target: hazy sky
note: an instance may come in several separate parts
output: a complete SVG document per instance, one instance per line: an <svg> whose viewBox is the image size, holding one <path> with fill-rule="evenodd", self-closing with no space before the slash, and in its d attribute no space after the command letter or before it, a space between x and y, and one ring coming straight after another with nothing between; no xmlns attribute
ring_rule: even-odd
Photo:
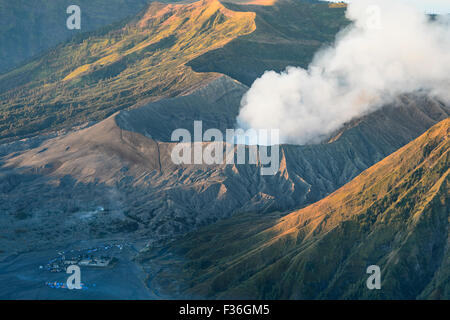
<svg viewBox="0 0 450 320"><path fill-rule="evenodd" d="M441 14L446 13L444 14L450 13L450 0L399 0L401 1L421 9L422 10L428 13L439 13ZM358 1L356 0L346 0L345 2ZM338 2L341 0L330 0L330 1L334 2ZM374 0L374 4L376 4L376 0Z"/></svg>

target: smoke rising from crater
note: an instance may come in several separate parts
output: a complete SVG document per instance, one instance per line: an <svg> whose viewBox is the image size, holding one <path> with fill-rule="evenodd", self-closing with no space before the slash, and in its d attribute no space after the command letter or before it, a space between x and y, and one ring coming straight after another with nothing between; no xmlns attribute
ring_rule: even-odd
<svg viewBox="0 0 450 320"><path fill-rule="evenodd" d="M307 70L297 67L289 67L281 73L269 71L255 81L242 100L242 107L237 120L239 125L245 128L262 129L279 129L281 141L285 143L305 144L319 142L354 118L373 112L402 94L420 92L436 97L450 104L450 24L442 18L432 21L422 12L398 0L358 0L349 5L346 15L352 24L338 34L334 46L318 51Z"/></svg>

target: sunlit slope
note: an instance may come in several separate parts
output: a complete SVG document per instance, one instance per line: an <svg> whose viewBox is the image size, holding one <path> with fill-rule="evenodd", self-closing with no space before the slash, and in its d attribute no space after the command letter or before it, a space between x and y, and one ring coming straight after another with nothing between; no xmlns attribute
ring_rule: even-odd
<svg viewBox="0 0 450 320"><path fill-rule="evenodd" d="M0 137L28 134L52 127L75 124L83 121L102 119L116 111L132 105L140 101L147 101L161 97L173 96L194 88L216 77L216 74L197 74L184 65L190 60L210 50L221 47L236 37L252 32L255 28L254 20L255 14L250 12L234 12L226 8L216 0L207 0L183 5L154 3L135 20L125 25L112 27L106 30L83 36L57 48L50 53L20 68L0 77Z"/></svg>
<svg viewBox="0 0 450 320"><path fill-rule="evenodd" d="M283 217L277 214L267 217L252 215L237 217L201 230L162 249L151 249L141 254L141 260L150 268L149 287L168 288L167 292L184 297L317 299L342 298L394 298L398 299L431 298L450 298L448 234L450 206L449 179L450 119L445 119L415 140L361 174L349 183L321 201ZM382 275L382 289L371 291L366 288L366 267L373 264L381 266Z"/></svg>
<svg viewBox="0 0 450 320"><path fill-rule="evenodd" d="M229 8L236 11L253 11L257 14L255 19L256 29L253 33L237 38L221 48L207 52L189 63L195 71L209 72L213 71L225 74L247 85L251 85L256 78L260 76L267 70L274 70L279 71L283 70L288 66L300 66L304 68L308 66L317 50L323 46L332 44L337 33L349 23L345 16L345 8L329 8L327 2L311 0L279 0L268 6L260 5L241 5L244 3L255 4L259 1L224 1L223 3Z"/></svg>
<svg viewBox="0 0 450 320"><path fill-rule="evenodd" d="M203 129L216 128L223 130L232 127L239 108L239 101L246 87L224 75L189 94L150 103L145 106L122 111L92 126L51 137L44 141L45 137L30 138L0 146L1 162L5 164L0 169L0 222L1 246L8 248L12 242L14 250L27 246L26 250L47 247L48 243L61 245L69 240L117 235L120 230L127 231L126 237L144 237L148 243L165 243L191 231L234 215L241 215L248 212L266 214L276 211L294 210L322 199L351 180L363 171L422 134L436 123L449 117L450 111L435 100L406 95L399 102L355 121L329 143L305 146L283 145L279 151L280 166L276 175L260 176L260 164L175 165L171 159L171 151L176 143L170 141L171 132L177 128L192 130L194 120L202 120ZM101 205L105 211L88 219L82 218L86 212L91 212ZM25 234L14 230L28 230Z"/></svg>

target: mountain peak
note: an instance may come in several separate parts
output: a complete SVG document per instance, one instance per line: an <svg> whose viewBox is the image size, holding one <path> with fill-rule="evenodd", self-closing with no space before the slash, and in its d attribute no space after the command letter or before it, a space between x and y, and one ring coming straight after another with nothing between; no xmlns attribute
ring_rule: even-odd
<svg viewBox="0 0 450 320"><path fill-rule="evenodd" d="M194 19L196 23L201 23L212 16L220 13L226 17L241 16L241 17L248 16L250 13L232 11L228 9L221 3L217 0L202 0L187 4L166 4L158 2L153 2L143 16L137 23L140 28L144 28L154 20L163 21L167 24L174 23L177 18L190 19ZM250 14L254 17L254 12Z"/></svg>
<svg viewBox="0 0 450 320"><path fill-rule="evenodd" d="M150 258L153 267L164 262L163 279L153 278L151 285L157 285L169 277L176 286L176 291L186 297L244 298L259 299L320 299L391 298L412 299L436 296L448 291L448 263L450 255L447 243L448 235L449 202L450 118L447 118L410 143L362 173L356 178L327 197L314 204L284 216L276 213L270 216L252 215L240 215L197 231L160 249L149 250L140 254L140 259L144 264ZM367 278L366 269L370 265L378 265L383 272L382 289L377 292L368 290L364 284ZM173 256L178 256L175 263L168 263ZM167 293L174 293L169 285Z"/></svg>

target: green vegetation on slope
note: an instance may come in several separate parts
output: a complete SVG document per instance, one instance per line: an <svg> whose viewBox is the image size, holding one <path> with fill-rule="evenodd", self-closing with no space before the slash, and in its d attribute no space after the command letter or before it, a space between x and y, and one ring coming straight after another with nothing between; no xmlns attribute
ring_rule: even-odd
<svg viewBox="0 0 450 320"><path fill-rule="evenodd" d="M276 214L269 216L248 215L238 216L197 231L161 249L155 248L141 253L140 260L158 273L149 276L149 287L165 289L168 294L189 297L288 299L384 298L407 299L421 298L450 299L450 275L447 269L450 261L448 242L450 203L449 183L450 161L450 117L433 127L420 137L372 167L326 198L305 208L282 217ZM366 267L374 264L380 266L382 271L382 290L367 290L365 283L367 278Z"/></svg>
<svg viewBox="0 0 450 320"><path fill-rule="evenodd" d="M199 74L184 65L190 60L208 51L222 46L236 37L252 32L255 28L253 12L234 12L224 7L216 0L207 0L184 5L154 3L136 19L125 25L112 27L87 35L83 35L24 66L0 77L0 138L30 134L46 129L74 125L89 120L100 120L117 111L143 101L176 95L196 87L218 75L205 73Z"/></svg>

